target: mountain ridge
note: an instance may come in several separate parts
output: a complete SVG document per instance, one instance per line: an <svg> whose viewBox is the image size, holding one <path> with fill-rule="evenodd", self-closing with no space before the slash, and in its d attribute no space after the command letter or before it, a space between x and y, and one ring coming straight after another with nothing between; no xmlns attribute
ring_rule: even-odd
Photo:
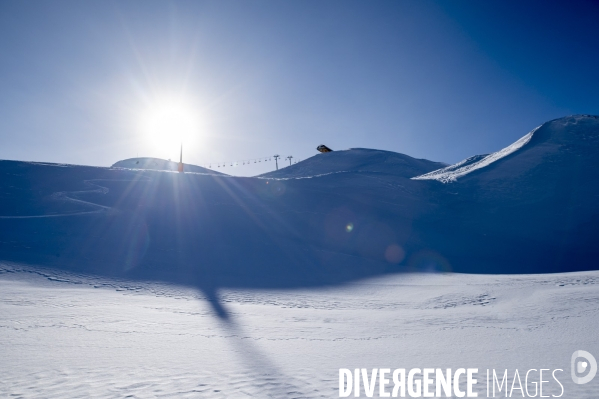
<svg viewBox="0 0 599 399"><path fill-rule="evenodd" d="M74 271L124 278L165 281L199 288L218 306L217 290L228 287L271 288L335 285L381 274L421 271L484 273L541 273L599 269L599 248L595 245L599 232L599 119L579 116L557 119L541 126L526 144L512 152L445 185L436 180L415 180L411 178L447 165L386 151L359 149L321 154L272 174L249 178L210 173L166 173L154 170L54 165L0 160L3 188L0 192L0 261L19 261ZM470 165L486 157L471 158Z"/></svg>
<svg viewBox="0 0 599 399"><path fill-rule="evenodd" d="M341 150L317 154L296 164L257 176L263 178L304 178L343 172L373 172L404 177L413 177L425 171L431 171L447 164L423 159L417 159L408 155L391 151L362 148L352 148L347 150Z"/></svg>
<svg viewBox="0 0 599 399"><path fill-rule="evenodd" d="M174 171L178 171L178 162L150 157L138 157L118 161L111 166L111 168L125 168L130 169L153 170ZM226 174L196 165L183 163L185 172L200 173L219 175L226 175Z"/></svg>

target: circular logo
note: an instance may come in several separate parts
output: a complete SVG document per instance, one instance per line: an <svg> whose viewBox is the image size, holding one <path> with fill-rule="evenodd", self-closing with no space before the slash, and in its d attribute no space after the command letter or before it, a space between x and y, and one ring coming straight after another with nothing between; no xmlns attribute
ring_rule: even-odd
<svg viewBox="0 0 599 399"><path fill-rule="evenodd" d="M595 376L597 372L597 364L596 360L593 355L586 351L582 350L577 350L572 354L571 361L571 376L574 383L579 384L585 384L591 381ZM588 374L581 377L577 375L585 373L588 369Z"/></svg>

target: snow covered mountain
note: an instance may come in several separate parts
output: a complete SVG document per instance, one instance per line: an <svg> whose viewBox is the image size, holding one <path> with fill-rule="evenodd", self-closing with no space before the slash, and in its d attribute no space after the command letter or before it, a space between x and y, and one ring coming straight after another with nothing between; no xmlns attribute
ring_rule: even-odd
<svg viewBox="0 0 599 399"><path fill-rule="evenodd" d="M597 116L585 115L574 115L569 117L557 119L546 123L536 128L509 146L495 153L473 156L458 163L412 178L416 180L437 180L444 183L454 182L459 178L466 176L477 170L488 167L494 167L503 163L504 158L511 160L506 169L514 168L517 173L532 166L543 163L543 157L551 155L555 158L559 152L563 154L558 161L567 163L571 160L570 165L579 163L567 157L568 153L576 152L574 158L579 158L584 156L593 158L595 154L582 150L587 147L595 148L596 142Z"/></svg>
<svg viewBox="0 0 599 399"><path fill-rule="evenodd" d="M569 267L579 269L597 269L599 252L594 243L599 235L599 183L599 168L597 155L599 151L599 116L576 115L547 122L502 151L483 157L476 162L451 170L452 167L423 176L433 180L420 180L431 185L431 194L441 206L420 221L433 228L423 226L419 230L424 233L423 239L455 264L462 264L462 270L479 271L487 266L494 272L518 272L563 271ZM447 234L462 237L458 242L446 239Z"/></svg>
<svg viewBox="0 0 599 399"><path fill-rule="evenodd" d="M597 355L599 252L596 243L599 232L599 118L591 116L572 116L543 124L523 141L497 153L473 157L451 167L384 151L359 149L322 154L274 173L250 179L211 173L186 173L125 167L103 168L71 165L0 161L0 324L2 352L0 396L39 398L91 397L322 398L337 397L339 368L408 367L479 367L478 397L485 397L484 370L559 369L560 384L546 385L542 394L575 398L595 398L599 380L581 386L571 381L568 368L572 352L581 348ZM524 382L536 394L544 375L534 374ZM576 272L532 275L525 273ZM428 273L439 271L478 273Z"/></svg>
<svg viewBox="0 0 599 399"><path fill-rule="evenodd" d="M525 143L495 156L477 157L439 173L454 173L455 179L413 179L445 165L389 152L361 149L320 154L298 164L257 178L242 178L212 174L182 174L159 171L44 164L7 161L0 162L3 189L0 198L0 260L24 261L66 269L129 278L163 280L192 285L211 295L220 287L293 287L337 284L373 275L411 270L440 271L446 270L485 273L550 272L597 269L599 226L599 167L596 155L599 151L599 120L592 116L573 116L549 122L536 129Z"/></svg>
<svg viewBox="0 0 599 399"><path fill-rule="evenodd" d="M140 158L132 158L119 161L112 165L111 167L116 168L139 169L173 171L178 171L178 163L173 161L156 158L146 157L142 157ZM184 164L185 172L202 173L224 175L223 173L219 172L192 164Z"/></svg>
<svg viewBox="0 0 599 399"><path fill-rule="evenodd" d="M394 152L361 148L352 149L318 154L299 163L271 172L261 175L261 177L278 178L294 178L319 176L334 173L361 172L373 172L404 177L413 177L446 166L445 164L422 159L416 159L406 155Z"/></svg>

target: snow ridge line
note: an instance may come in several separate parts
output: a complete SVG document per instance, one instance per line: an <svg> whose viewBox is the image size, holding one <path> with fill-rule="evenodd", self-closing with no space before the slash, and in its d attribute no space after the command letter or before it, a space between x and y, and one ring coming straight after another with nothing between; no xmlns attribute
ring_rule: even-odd
<svg viewBox="0 0 599 399"><path fill-rule="evenodd" d="M418 176L411 178L413 180L436 180L442 183L449 183L457 181L457 179L474 171L485 167L519 150L531 140L534 134L542 125L537 127L527 134L515 142L499 151L488 155L476 162L460 167L458 166L461 164L467 163L472 157L450 166Z"/></svg>

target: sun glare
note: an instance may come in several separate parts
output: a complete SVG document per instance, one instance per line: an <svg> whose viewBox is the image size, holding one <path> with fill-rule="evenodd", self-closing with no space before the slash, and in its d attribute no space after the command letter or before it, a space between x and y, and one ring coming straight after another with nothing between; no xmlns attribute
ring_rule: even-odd
<svg viewBox="0 0 599 399"><path fill-rule="evenodd" d="M141 121L143 133L152 144L165 156L172 156L173 152L178 153L178 149L181 144L186 145L195 140L199 133L199 119L196 110L186 102L169 100L169 101L158 102L147 108L143 116Z"/></svg>

